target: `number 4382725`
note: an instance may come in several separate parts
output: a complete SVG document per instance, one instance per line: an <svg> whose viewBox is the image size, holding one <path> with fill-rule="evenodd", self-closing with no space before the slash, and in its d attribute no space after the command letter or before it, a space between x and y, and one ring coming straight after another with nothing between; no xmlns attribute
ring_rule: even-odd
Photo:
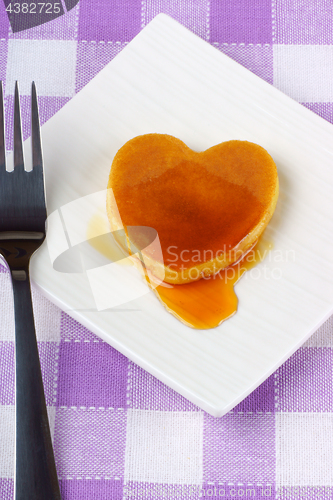
<svg viewBox="0 0 333 500"><path fill-rule="evenodd" d="M20 3L16 2L14 3L9 3L6 9L7 12L17 14L36 14L40 13L51 14L57 14L61 12L61 3L40 3L42 2L34 3Z"/></svg>

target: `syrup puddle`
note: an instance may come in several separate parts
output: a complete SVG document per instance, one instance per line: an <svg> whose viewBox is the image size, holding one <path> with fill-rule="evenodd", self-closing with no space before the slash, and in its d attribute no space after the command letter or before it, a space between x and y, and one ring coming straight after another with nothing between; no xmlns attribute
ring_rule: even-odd
<svg viewBox="0 0 333 500"><path fill-rule="evenodd" d="M237 311L238 301L234 288L235 285L244 273L263 260L273 245L269 242L261 238L258 242L244 258L237 263L221 271L214 276L186 284L180 285L172 285L172 288L166 288L158 285L154 291L167 309L183 322L192 327L198 329L207 329L214 328L233 315Z"/></svg>
<svg viewBox="0 0 333 500"><path fill-rule="evenodd" d="M163 303L164 307L182 322L195 329L210 329L217 326L237 312L238 302L234 287L244 273L254 267L264 259L273 247L271 242L261 237L254 247L239 261L209 278L204 278L198 281L180 285L162 284L153 289L159 300ZM122 265L134 265L133 261L128 257L128 253L119 246L114 238L103 239L95 238L98 231L108 232L107 223L99 216L94 216L89 223L87 234L87 238L93 248L112 261ZM150 285L150 280L145 271L147 284Z"/></svg>

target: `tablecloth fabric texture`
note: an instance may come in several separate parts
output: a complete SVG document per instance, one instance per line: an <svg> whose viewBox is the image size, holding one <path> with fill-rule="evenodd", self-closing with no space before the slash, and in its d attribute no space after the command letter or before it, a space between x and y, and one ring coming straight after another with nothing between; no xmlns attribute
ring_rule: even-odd
<svg viewBox="0 0 333 500"><path fill-rule="evenodd" d="M167 499L226 498L277 498L304 499L333 498L333 394L332 387L333 321L329 319L308 342L254 392L223 418L213 418L158 381L62 312L33 289L39 347L56 460L63 500L117 500L128 498ZM165 12L208 42L296 100L333 123L333 2L327 0L83 0L61 17L38 27L13 34L6 15L4 3L0 0L0 76L6 88L7 146L11 148L12 113L14 81L20 82L24 137L28 137L29 89L32 79L37 83L42 124L79 92L157 13ZM13 497L14 439L14 330L11 286L7 270L0 268L0 499L7 500Z"/></svg>

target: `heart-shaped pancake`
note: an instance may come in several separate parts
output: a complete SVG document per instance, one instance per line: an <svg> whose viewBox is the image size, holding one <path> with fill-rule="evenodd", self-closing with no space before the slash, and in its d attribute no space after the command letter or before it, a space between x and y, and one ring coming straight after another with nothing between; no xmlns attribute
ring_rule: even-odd
<svg viewBox="0 0 333 500"><path fill-rule="evenodd" d="M267 225L274 211L278 196L278 178L275 163L265 149L251 142L234 140L222 143L202 152L194 152L178 139L166 134L146 134L128 141L117 153L112 164L108 185L114 196L108 195L107 210L112 230L117 230L127 226L146 226L154 228L158 234L164 259L154 257L153 248L144 256L145 266L157 277L173 284L187 283L215 273L238 260L253 246Z"/></svg>

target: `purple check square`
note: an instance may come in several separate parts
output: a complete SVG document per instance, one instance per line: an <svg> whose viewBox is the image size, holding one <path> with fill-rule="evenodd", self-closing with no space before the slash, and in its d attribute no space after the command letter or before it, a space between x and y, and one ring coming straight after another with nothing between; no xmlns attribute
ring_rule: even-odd
<svg viewBox="0 0 333 500"><path fill-rule="evenodd" d="M0 405L13 405L15 401L15 377L14 373L15 368L14 359L14 342L8 341L0 341L0 378L1 382L0 401Z"/></svg>
<svg viewBox="0 0 333 500"><path fill-rule="evenodd" d="M12 500L14 497L14 481L11 479L0 478L0 496L1 500Z"/></svg>
<svg viewBox="0 0 333 500"><path fill-rule="evenodd" d="M182 396L171 389L144 370L132 363L130 363L129 390L129 398L131 407L135 409L166 411L200 411L199 408Z"/></svg>
<svg viewBox="0 0 333 500"><path fill-rule="evenodd" d="M210 8L210 41L222 43L238 43L253 44L272 43L272 4L271 0L235 0L212 0Z"/></svg>
<svg viewBox="0 0 333 500"><path fill-rule="evenodd" d="M141 0L122 0L121 2L117 0L97 0L93 2L89 0L80 0L79 13L78 40L97 41L119 41L124 42L129 41L138 34L141 28Z"/></svg>
<svg viewBox="0 0 333 500"><path fill-rule="evenodd" d="M5 264L1 263L0 264L0 273L6 273L7 271L6 266L5 268Z"/></svg>
<svg viewBox="0 0 333 500"><path fill-rule="evenodd" d="M272 45L265 44L260 46L256 45L247 46L243 45L230 45L218 44L217 48L222 52L236 61L264 80L273 85L273 50Z"/></svg>
<svg viewBox="0 0 333 500"><path fill-rule="evenodd" d="M58 406L117 407L126 407L126 395L128 364L128 360L122 355L106 343L102 342L88 342L62 341L60 345L58 391Z"/></svg>
<svg viewBox="0 0 333 500"><path fill-rule="evenodd" d="M182 484L169 483L155 482L149 482L127 481L124 487L124 499L143 500L199 500L203 497L200 496L201 488L198 484L188 484L190 483Z"/></svg>
<svg viewBox="0 0 333 500"><path fill-rule="evenodd" d="M267 379L256 389L247 397L240 403L234 408L234 414L241 411L246 412L252 411L253 412L274 412L275 408L275 395L274 374Z"/></svg>
<svg viewBox="0 0 333 500"><path fill-rule="evenodd" d="M10 26L7 14L5 10L5 6L3 0L0 3L0 39L8 39L9 33L9 28ZM1 54L0 56L0 61L1 59Z"/></svg>
<svg viewBox="0 0 333 500"><path fill-rule="evenodd" d="M304 103L304 107L305 106L326 120L333 124L333 103L332 103L326 102L328 103Z"/></svg>
<svg viewBox="0 0 333 500"><path fill-rule="evenodd" d="M120 480L95 480L89 479L87 480L60 480L61 499L64 500L123 500L123 482Z"/></svg>
<svg viewBox="0 0 333 500"><path fill-rule="evenodd" d="M201 486L202 494L200 498L210 497L215 498L233 499L234 498L254 498L258 500L265 500L268 498L276 498L275 489L275 485L271 483L267 484L240 483L240 484L228 482L229 483L213 482L205 483Z"/></svg>
<svg viewBox="0 0 333 500"><path fill-rule="evenodd" d="M40 119L41 126L47 121L63 107L70 99L69 97L53 96L40 96L38 99Z"/></svg>
<svg viewBox="0 0 333 500"><path fill-rule="evenodd" d="M0 80L5 81L6 73L7 53L8 48L8 44L7 40L0 40ZM0 19L1 17L1 12L0 14Z"/></svg>
<svg viewBox="0 0 333 500"><path fill-rule="evenodd" d="M333 368L333 348L301 348L278 369L277 376L277 410L284 412L333 412L333 382L332 378Z"/></svg>
<svg viewBox="0 0 333 500"><path fill-rule="evenodd" d="M78 6L63 15L43 24L21 31L14 33L10 32L10 38L15 39L34 39L38 40L42 39L57 40L74 40L76 35L76 19L78 16Z"/></svg>
<svg viewBox="0 0 333 500"><path fill-rule="evenodd" d="M256 413L246 413L242 414L230 412L219 420L205 413L203 445L204 469L204 480L208 481L252 483L257 482L272 483L275 478L275 421L274 414Z"/></svg>

